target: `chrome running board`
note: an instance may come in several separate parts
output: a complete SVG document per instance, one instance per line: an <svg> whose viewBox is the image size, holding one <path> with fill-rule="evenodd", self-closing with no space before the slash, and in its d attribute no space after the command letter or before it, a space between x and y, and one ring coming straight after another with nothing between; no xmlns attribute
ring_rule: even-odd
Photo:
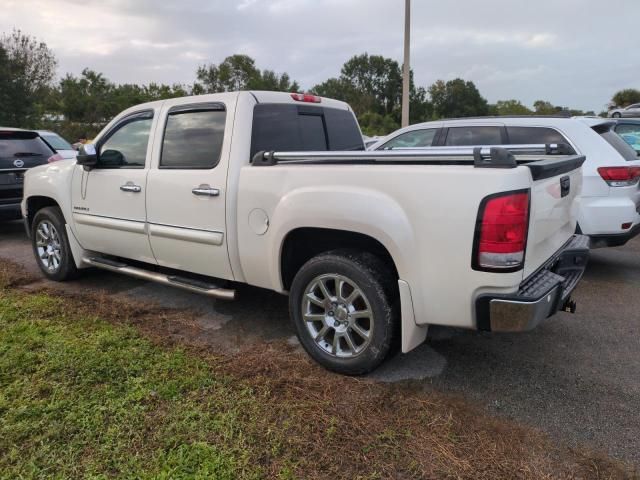
<svg viewBox="0 0 640 480"><path fill-rule="evenodd" d="M175 287L223 300L235 300L235 290L222 288L202 281L173 275L167 275L130 266L124 263L100 257L91 257L87 258L83 258L83 263L98 268L127 275L132 277Z"/></svg>

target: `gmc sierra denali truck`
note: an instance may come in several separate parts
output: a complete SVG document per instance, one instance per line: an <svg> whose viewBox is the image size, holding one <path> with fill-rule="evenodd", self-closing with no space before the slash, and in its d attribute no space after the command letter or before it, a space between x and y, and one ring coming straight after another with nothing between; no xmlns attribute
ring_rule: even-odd
<svg viewBox="0 0 640 480"><path fill-rule="evenodd" d="M396 346L406 353L424 341L429 325L444 325L497 332L527 331L559 310L573 310L570 295L584 272L588 255L587 238L575 234L575 197L580 193L582 156L515 154L504 149L483 150L445 149L432 152L366 152L355 116L345 103L310 95L267 92L235 92L166 100L133 107L120 114L74 159L32 169L26 173L22 211L38 265L50 280L62 281L73 277L83 268L96 267L209 295L218 299L234 299L233 283L242 282L290 295L290 313L301 344L314 359L329 369L346 374L361 374L375 368Z"/></svg>

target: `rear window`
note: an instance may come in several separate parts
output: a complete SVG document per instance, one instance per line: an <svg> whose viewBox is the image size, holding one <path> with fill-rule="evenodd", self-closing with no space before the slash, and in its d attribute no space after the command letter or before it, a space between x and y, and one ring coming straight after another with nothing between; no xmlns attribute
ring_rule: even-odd
<svg viewBox="0 0 640 480"><path fill-rule="evenodd" d="M614 148L618 151L625 160L630 161L634 161L639 160L639 154L622 138L612 130L600 133L600 136L604 139Z"/></svg>
<svg viewBox="0 0 640 480"><path fill-rule="evenodd" d="M0 132L0 158L4 159L28 157L48 157L52 155L52 151L39 137L31 138L19 138L26 136L22 134L18 135L13 132L9 133L5 132Z"/></svg>
<svg viewBox="0 0 640 480"><path fill-rule="evenodd" d="M448 129L445 145L450 146L463 146L486 145L498 145L502 144L501 127L495 126L474 126L472 127L452 127Z"/></svg>
<svg viewBox="0 0 640 480"><path fill-rule="evenodd" d="M46 134L42 134L43 139L56 150L72 150L73 148L68 142L61 137L57 135Z"/></svg>
<svg viewBox="0 0 640 480"><path fill-rule="evenodd" d="M251 149L251 157L260 151L315 151L364 150L364 144L354 115L351 111L322 107L313 107L306 105L274 104L257 104L254 109Z"/></svg>

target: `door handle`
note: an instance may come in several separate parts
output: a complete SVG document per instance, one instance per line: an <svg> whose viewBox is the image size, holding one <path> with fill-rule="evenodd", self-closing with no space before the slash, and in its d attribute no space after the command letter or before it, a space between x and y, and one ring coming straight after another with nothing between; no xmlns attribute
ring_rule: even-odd
<svg viewBox="0 0 640 480"><path fill-rule="evenodd" d="M208 184L203 184L198 187L192 189L192 193L197 196L206 196L215 197L219 196L220 192L220 190L215 188L211 188Z"/></svg>
<svg viewBox="0 0 640 480"><path fill-rule="evenodd" d="M131 182L128 182L124 185L120 185L120 190L127 192L139 193L143 189L138 185L136 185Z"/></svg>

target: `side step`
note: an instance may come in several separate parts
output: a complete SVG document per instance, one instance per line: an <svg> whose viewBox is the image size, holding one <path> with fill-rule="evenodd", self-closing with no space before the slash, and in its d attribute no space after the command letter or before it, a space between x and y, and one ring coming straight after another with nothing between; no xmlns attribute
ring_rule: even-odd
<svg viewBox="0 0 640 480"><path fill-rule="evenodd" d="M225 300L235 300L235 290L222 288L214 284L210 284L202 281L173 275L171 276L130 266L124 263L100 257L91 257L87 258L83 258L83 262L88 265L95 267L141 279L167 285L202 294L215 298Z"/></svg>

